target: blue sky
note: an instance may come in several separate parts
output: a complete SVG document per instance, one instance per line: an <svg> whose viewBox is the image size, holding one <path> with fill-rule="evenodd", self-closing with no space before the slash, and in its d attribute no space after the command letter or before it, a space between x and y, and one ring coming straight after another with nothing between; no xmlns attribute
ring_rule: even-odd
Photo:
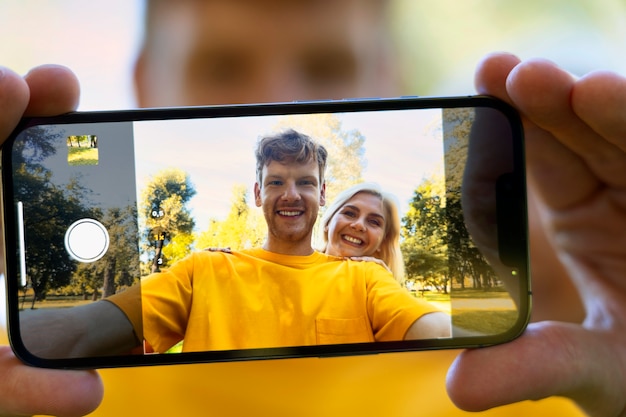
<svg viewBox="0 0 626 417"><path fill-rule="evenodd" d="M159 170L172 167L184 169L189 174L197 192L189 204L200 231L206 226L209 217L225 217L230 207L231 190L235 184L245 184L251 191L255 180L254 147L259 136L273 132L281 117L245 118L147 122L136 122L134 128L136 164L138 184L144 183ZM344 114L339 115L344 130L358 129L365 138L365 152L366 166L363 180L376 182L399 199L405 210L414 190L426 177L443 172L443 149L440 130L432 128L441 124L441 112L437 110L414 110L371 114L371 112Z"/></svg>

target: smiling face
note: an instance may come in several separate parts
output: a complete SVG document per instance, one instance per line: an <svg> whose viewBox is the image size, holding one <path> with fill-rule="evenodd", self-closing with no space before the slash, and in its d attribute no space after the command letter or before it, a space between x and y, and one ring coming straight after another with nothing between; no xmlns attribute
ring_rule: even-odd
<svg viewBox="0 0 626 417"><path fill-rule="evenodd" d="M261 178L262 183L255 183L255 202L257 206L262 208L268 227L268 237L263 249L278 253L293 255L308 255L312 253L311 239L313 227L316 221L319 208L325 204L325 185L320 183L320 175L319 166L316 160L312 159L307 163L271 161L263 167Z"/></svg>
<svg viewBox="0 0 626 417"><path fill-rule="evenodd" d="M381 198L370 193L361 192L356 194L343 205L339 209L331 219L327 226L328 243L325 253L336 256L377 256L385 233L385 220L383 204Z"/></svg>

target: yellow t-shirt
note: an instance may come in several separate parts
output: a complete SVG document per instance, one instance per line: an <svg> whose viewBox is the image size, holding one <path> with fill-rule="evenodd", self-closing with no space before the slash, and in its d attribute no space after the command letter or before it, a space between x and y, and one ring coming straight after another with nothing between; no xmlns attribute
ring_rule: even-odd
<svg viewBox="0 0 626 417"><path fill-rule="evenodd" d="M309 256L292 256L277 254L260 249L253 249L230 253L214 252L198 252L175 264L165 272L142 279L141 290L143 317L143 337L158 352L163 352L184 338L184 351L194 351L253 348L401 340L413 322L426 313L437 311L435 307L412 296L395 281L390 273L378 264L370 262L354 262L316 252Z"/></svg>
<svg viewBox="0 0 626 417"><path fill-rule="evenodd" d="M418 416L439 417L502 417L519 416L550 417L554 416L585 417L583 413L568 400L560 398L524 402L477 413L465 412L457 409L448 398L445 391L445 377L448 366L459 351L446 350L440 351L396 353L348 357L288 359L279 360L110 369L100 370L105 386L104 401L89 417L134 416L168 417L173 416L197 417L204 416L237 417L243 416L262 417L358 417L381 416L406 417ZM0 330L0 343L7 344L6 329Z"/></svg>
<svg viewBox="0 0 626 417"><path fill-rule="evenodd" d="M104 369L99 371L103 377L105 389L104 402L90 417L132 416L169 417L173 416L196 417L212 416L227 417L388 417L516 417L521 416L544 417L585 417L569 400L555 398L539 401L528 401L479 413L464 412L455 407L446 394L445 385L446 371L459 351L435 351L395 353L346 357L287 359L132 368L128 369Z"/></svg>

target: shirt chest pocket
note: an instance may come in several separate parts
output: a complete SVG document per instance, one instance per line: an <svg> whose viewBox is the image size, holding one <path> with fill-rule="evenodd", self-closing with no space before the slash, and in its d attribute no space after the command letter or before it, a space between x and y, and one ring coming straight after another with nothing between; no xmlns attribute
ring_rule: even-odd
<svg viewBox="0 0 626 417"><path fill-rule="evenodd" d="M374 338L369 322L366 317L348 318L328 318L318 317L316 320L316 340L317 344L334 344L353 343L374 342Z"/></svg>

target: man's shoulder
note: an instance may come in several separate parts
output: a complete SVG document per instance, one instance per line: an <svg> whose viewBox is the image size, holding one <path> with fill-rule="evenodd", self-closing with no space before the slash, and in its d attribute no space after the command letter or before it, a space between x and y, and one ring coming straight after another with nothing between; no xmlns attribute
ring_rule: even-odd
<svg viewBox="0 0 626 417"><path fill-rule="evenodd" d="M192 253L190 256L196 262L218 262L225 260L235 261L239 259L254 258L254 254L249 251L251 250L234 250L230 248L207 248Z"/></svg>
<svg viewBox="0 0 626 417"><path fill-rule="evenodd" d="M265 261L279 263L285 259L289 259L288 255L282 255L267 251L261 248L238 249L222 248L208 248L192 253L190 257L194 259L194 262L206 262L217 263L222 262L239 263L253 263Z"/></svg>

